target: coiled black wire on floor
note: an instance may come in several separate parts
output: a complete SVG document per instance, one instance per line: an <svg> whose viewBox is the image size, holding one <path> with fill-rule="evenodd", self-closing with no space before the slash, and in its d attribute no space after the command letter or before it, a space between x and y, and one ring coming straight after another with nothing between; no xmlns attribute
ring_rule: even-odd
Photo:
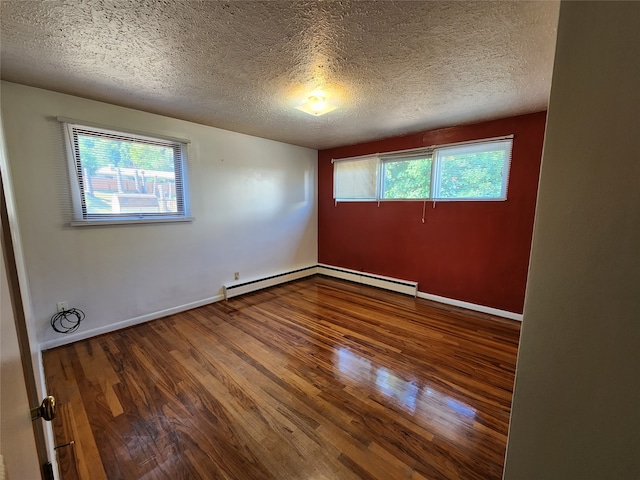
<svg viewBox="0 0 640 480"><path fill-rule="evenodd" d="M63 310L55 314L51 318L50 323L53 329L58 333L69 334L74 332L79 328L81 321L86 317L82 310L76 308L72 308L68 310Z"/></svg>

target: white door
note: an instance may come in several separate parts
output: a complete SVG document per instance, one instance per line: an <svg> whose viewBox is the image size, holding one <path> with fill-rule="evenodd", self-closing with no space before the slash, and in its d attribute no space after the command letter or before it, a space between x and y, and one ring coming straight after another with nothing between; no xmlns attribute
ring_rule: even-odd
<svg viewBox="0 0 640 480"><path fill-rule="evenodd" d="M54 478L52 466L48 458L47 448L42 420L31 422L31 408L40 404L34 371L31 345L28 334L19 280L5 192L5 181L8 177L8 166L6 158L2 120L0 115L0 238L1 242L0 271L0 452L4 477L13 480L33 480Z"/></svg>
<svg viewBox="0 0 640 480"><path fill-rule="evenodd" d="M31 480L40 478L40 468L34 433L30 416L30 405L28 400L24 374L20 354L4 256L0 257L1 266L0 271L1 294L0 299L0 357L1 361L0 378L0 453L3 458L7 478L14 480Z"/></svg>

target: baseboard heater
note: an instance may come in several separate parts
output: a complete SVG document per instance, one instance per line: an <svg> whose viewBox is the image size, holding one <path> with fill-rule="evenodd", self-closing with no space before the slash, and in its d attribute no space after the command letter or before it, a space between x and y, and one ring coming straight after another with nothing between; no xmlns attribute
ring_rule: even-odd
<svg viewBox="0 0 640 480"><path fill-rule="evenodd" d="M234 297L259 290L284 283L301 278L310 276L317 273L317 267L316 265L300 269L251 280L239 281L234 282L223 285L224 295L227 300Z"/></svg>
<svg viewBox="0 0 640 480"><path fill-rule="evenodd" d="M224 296L227 300L234 297L316 274L337 278L392 291L413 296L417 295L418 282L410 281L389 277L322 264L317 265L255 279L228 283L223 285Z"/></svg>
<svg viewBox="0 0 640 480"><path fill-rule="evenodd" d="M358 283L388 290L413 296L417 296L418 282L411 281L364 272L337 267L323 264L319 264L317 268L317 273L323 275L346 280Z"/></svg>

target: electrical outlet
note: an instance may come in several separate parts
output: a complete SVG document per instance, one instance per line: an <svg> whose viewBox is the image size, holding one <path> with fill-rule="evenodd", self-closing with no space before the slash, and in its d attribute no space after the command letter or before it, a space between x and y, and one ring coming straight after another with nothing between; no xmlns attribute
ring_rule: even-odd
<svg viewBox="0 0 640 480"><path fill-rule="evenodd" d="M56 304L57 306L57 312L61 312L64 310L68 310L68 302L66 301L61 301Z"/></svg>
<svg viewBox="0 0 640 480"><path fill-rule="evenodd" d="M234 275L234 280L239 280L239 272L235 272Z"/></svg>

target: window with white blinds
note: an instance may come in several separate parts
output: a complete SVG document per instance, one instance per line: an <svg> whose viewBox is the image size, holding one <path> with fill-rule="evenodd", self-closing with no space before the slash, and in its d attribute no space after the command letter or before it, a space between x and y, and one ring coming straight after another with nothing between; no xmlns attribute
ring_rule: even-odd
<svg viewBox="0 0 640 480"><path fill-rule="evenodd" d="M135 134L67 122L63 122L67 136L74 207L74 224L145 222L190 220L186 191L186 141Z"/></svg>
<svg viewBox="0 0 640 480"><path fill-rule="evenodd" d="M376 196L378 179L378 158L375 156L362 158L346 160L334 163L334 198L341 201L375 200Z"/></svg>
<svg viewBox="0 0 640 480"><path fill-rule="evenodd" d="M336 201L433 200L506 200L512 145L512 137L501 138L400 152L391 152L374 156L349 159L334 160L334 197Z"/></svg>
<svg viewBox="0 0 640 480"><path fill-rule="evenodd" d="M432 197L438 199L506 199L506 192L510 162L512 141L506 140L440 148L435 151L435 171Z"/></svg>

